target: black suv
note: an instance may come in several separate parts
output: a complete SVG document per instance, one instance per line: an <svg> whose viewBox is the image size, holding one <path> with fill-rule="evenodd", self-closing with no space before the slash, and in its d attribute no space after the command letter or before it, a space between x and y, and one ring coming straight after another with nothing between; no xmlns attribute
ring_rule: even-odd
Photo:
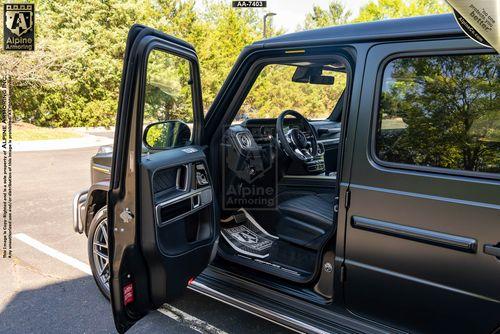
<svg viewBox="0 0 500 334"><path fill-rule="evenodd" d="M243 50L207 113L203 110L199 64L191 44L138 24L129 31L121 84L114 147L103 147L92 159L92 187L74 197L74 230L88 235L90 265L99 288L111 301L116 327L122 333L151 310L174 298L181 297L186 287L303 333L374 333L491 333L500 331L500 143L499 60L496 52L467 38L450 14L333 27L284 35L254 43Z"/></svg>

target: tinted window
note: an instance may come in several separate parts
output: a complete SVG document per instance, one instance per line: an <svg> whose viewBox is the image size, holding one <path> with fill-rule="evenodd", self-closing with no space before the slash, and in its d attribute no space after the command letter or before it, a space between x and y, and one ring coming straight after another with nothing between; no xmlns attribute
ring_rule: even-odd
<svg viewBox="0 0 500 334"><path fill-rule="evenodd" d="M500 101L498 97L500 89L498 74L499 70L498 55L472 55L442 56L402 58L391 61L384 70L378 119L376 141L376 152L379 158L384 161L414 165L481 172L500 173Z"/></svg>

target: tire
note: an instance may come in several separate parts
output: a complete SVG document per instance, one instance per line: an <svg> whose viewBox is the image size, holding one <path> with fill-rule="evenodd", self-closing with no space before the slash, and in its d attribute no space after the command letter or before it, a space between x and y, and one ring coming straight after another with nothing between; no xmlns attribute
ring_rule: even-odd
<svg viewBox="0 0 500 334"><path fill-rule="evenodd" d="M106 299L110 300L109 279L109 257L108 257L107 268L108 275L106 285L106 274L104 269L102 276L99 273L103 267L106 268L104 259L104 255L108 255L107 246L107 207L103 206L94 216L91 222L88 235L88 252L89 262L94 279L99 289ZM98 252L94 252L94 241L96 241L95 250ZM106 247L100 246L105 244ZM106 231L105 236L103 231Z"/></svg>

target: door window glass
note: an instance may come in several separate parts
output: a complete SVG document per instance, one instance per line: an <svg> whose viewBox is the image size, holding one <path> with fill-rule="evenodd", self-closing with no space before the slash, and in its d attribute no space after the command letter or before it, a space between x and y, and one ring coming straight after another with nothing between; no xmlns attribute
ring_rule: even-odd
<svg viewBox="0 0 500 334"><path fill-rule="evenodd" d="M383 161L413 165L490 173L500 173L500 101L498 97L500 92L498 55L490 54L476 54L474 55L459 55L401 58L391 61L384 70L378 115L376 139L376 155Z"/></svg>
<svg viewBox="0 0 500 334"><path fill-rule="evenodd" d="M143 128L148 132L145 137L149 148L156 149L169 148L189 145L191 140L193 124L193 98L190 60L159 50L152 50L148 58L146 81ZM158 122L162 123L157 125L150 125ZM186 126L191 130L187 131Z"/></svg>

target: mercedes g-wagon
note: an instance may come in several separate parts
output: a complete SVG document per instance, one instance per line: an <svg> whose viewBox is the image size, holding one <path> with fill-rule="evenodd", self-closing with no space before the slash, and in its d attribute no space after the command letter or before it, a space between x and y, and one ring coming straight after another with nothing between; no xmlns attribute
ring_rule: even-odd
<svg viewBox="0 0 500 334"><path fill-rule="evenodd" d="M210 107L204 113L199 66L195 49L184 41L140 25L131 27L126 46L114 145L102 148L92 159L92 186L74 198L74 230L87 235L89 259L98 287L110 298L117 330L123 333L149 311L174 298L180 298L186 287L303 333L374 333L492 333L500 330L500 154L499 56L494 50L474 42L464 34L450 14L340 26L288 34L254 43L243 50Z"/></svg>

